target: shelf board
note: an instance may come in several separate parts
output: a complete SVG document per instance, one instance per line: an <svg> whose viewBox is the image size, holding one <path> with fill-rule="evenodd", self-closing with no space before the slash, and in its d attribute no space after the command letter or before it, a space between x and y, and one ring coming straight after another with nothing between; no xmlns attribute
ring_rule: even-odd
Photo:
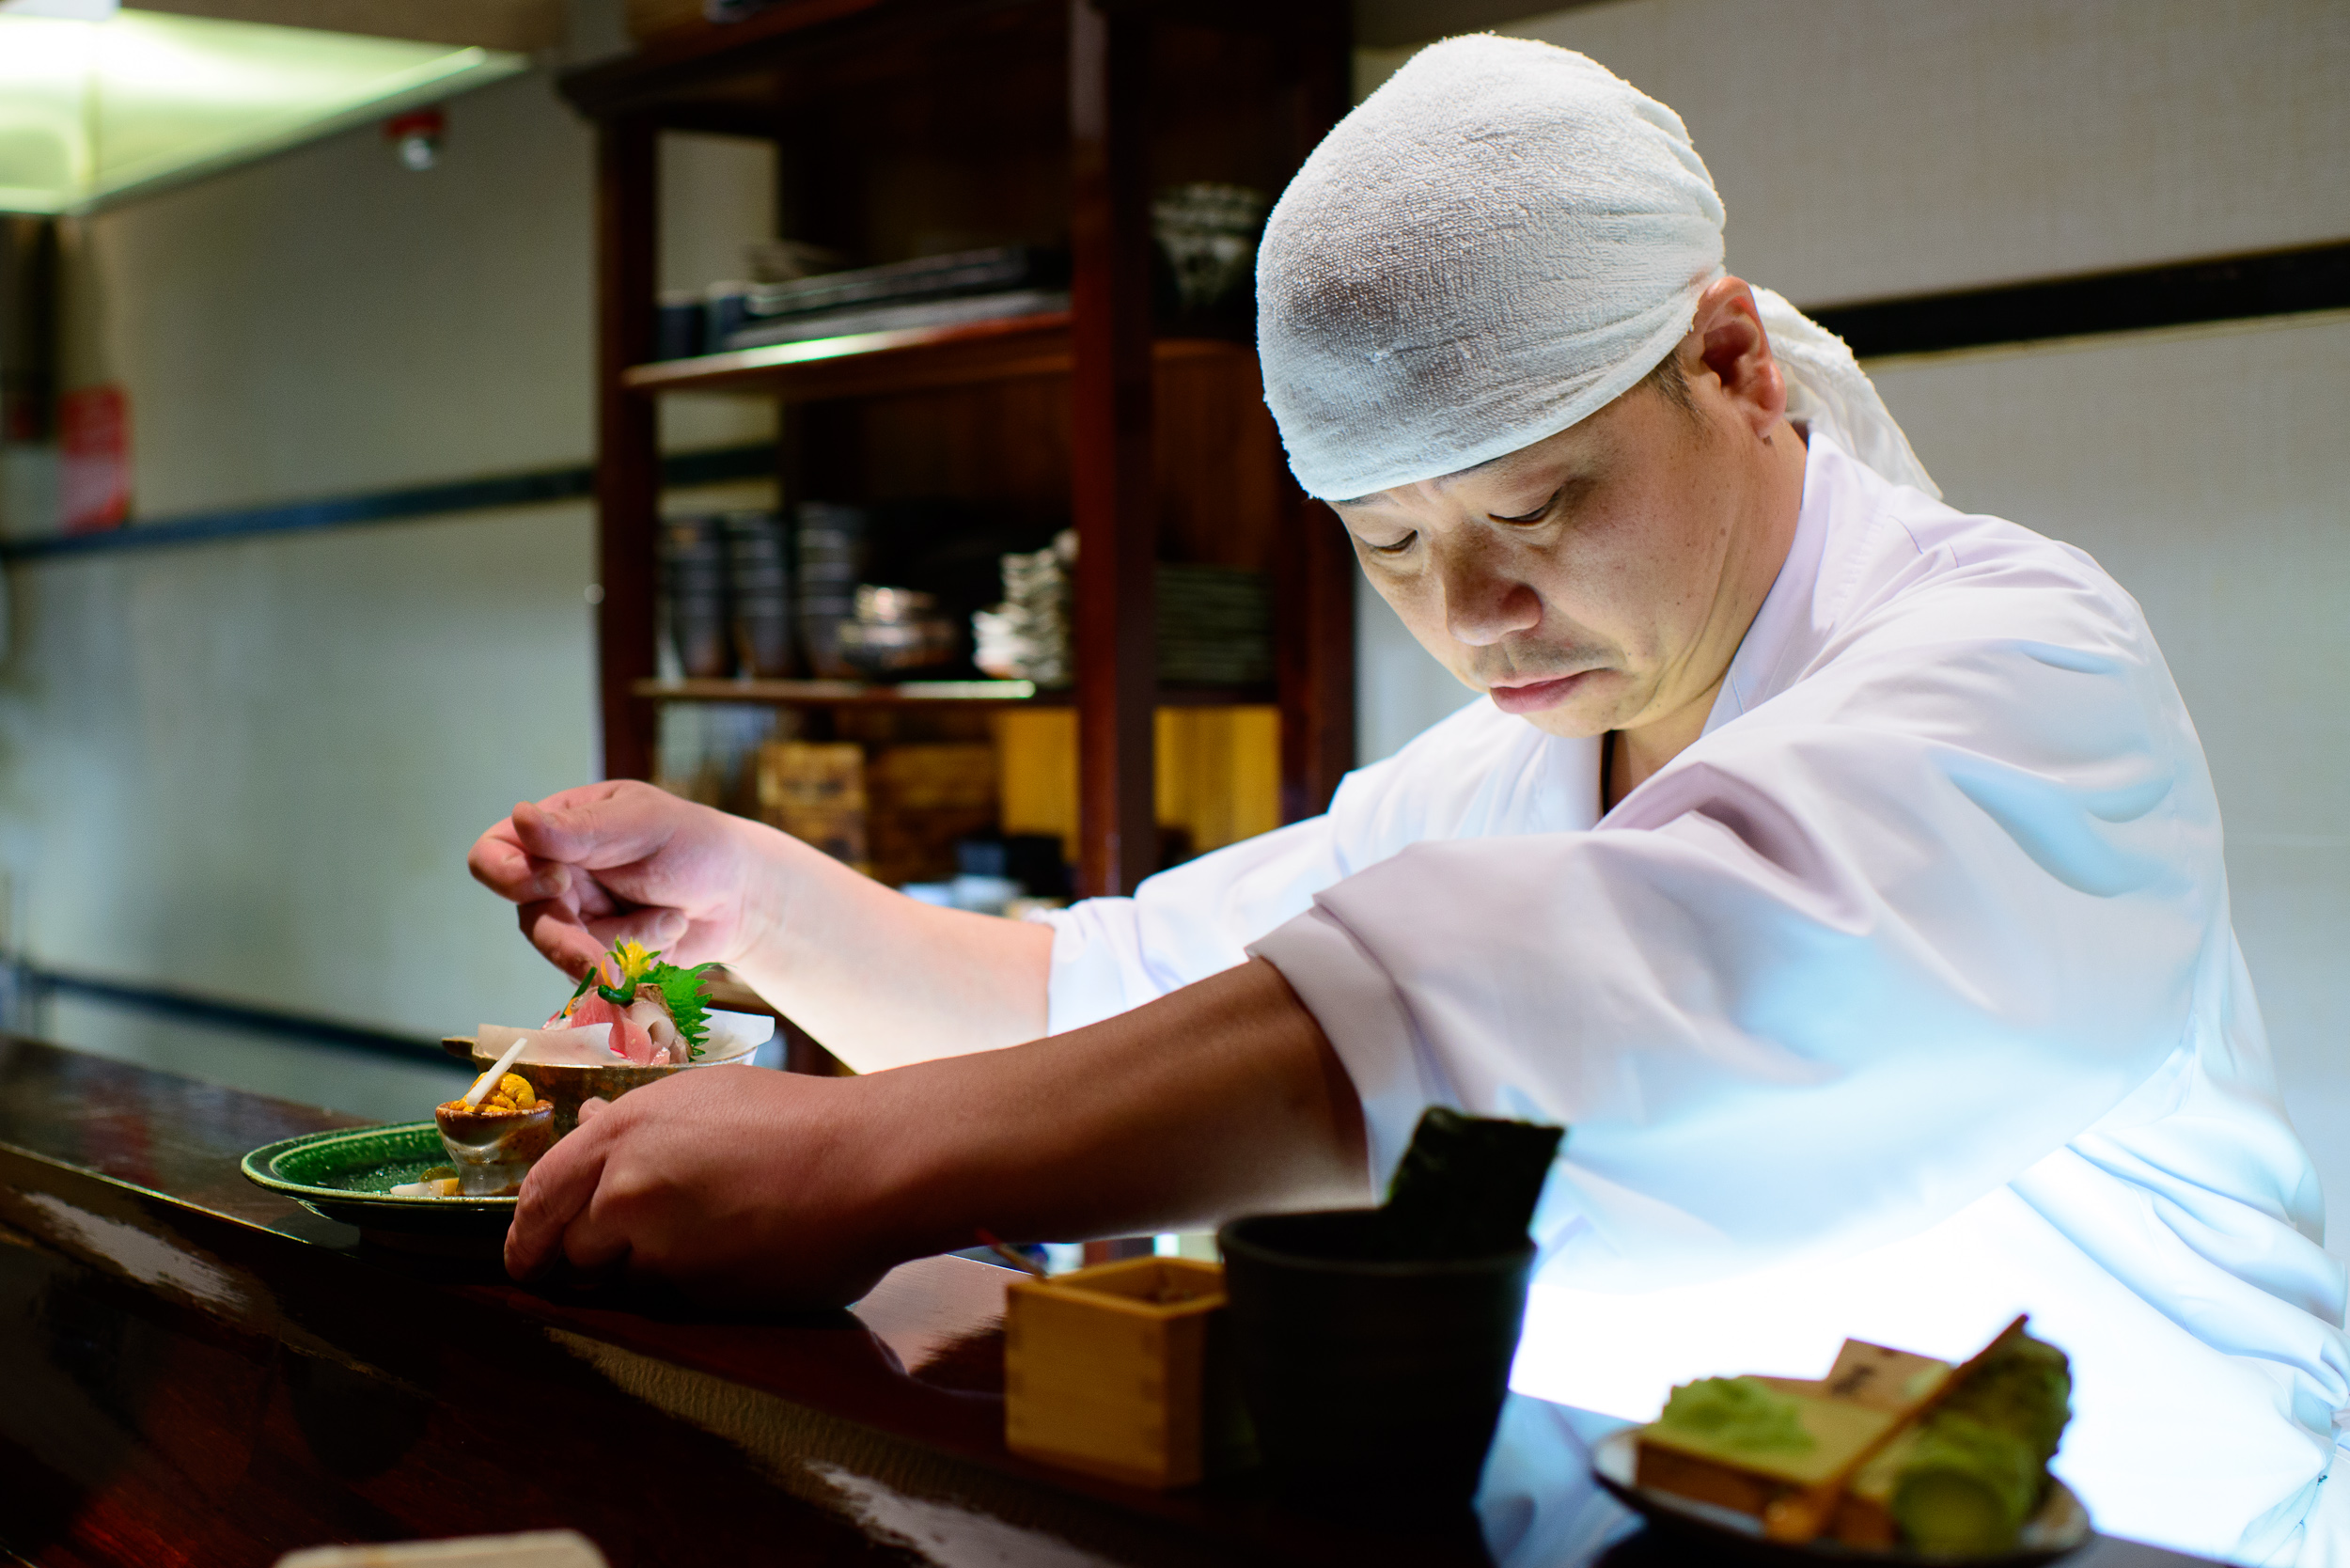
<svg viewBox="0 0 2350 1568"><path fill-rule="evenodd" d="M640 394L688 392L776 396L801 402L1068 373L1073 360L1069 312L1050 313L936 327L860 334L642 364L622 371L622 385ZM1222 338L1160 338L1153 353L1160 362L1230 355L1254 357L1252 346Z"/></svg>
<svg viewBox="0 0 2350 1568"><path fill-rule="evenodd" d="M1067 703L1071 695L1067 690L1043 690L1026 681L976 680L872 683L838 680L691 678L679 680L639 679L632 688L635 696L655 700L761 703L796 705L1040 704Z"/></svg>
<svg viewBox="0 0 2350 1568"><path fill-rule="evenodd" d="M868 683L846 681L713 678L673 680L646 679L633 682L632 691L636 698L660 701L731 702L792 706L1068 706L1074 700L1073 688L1042 689L1027 682L987 680ZM1180 707L1272 705L1277 698L1269 686L1165 686L1157 694L1160 706Z"/></svg>

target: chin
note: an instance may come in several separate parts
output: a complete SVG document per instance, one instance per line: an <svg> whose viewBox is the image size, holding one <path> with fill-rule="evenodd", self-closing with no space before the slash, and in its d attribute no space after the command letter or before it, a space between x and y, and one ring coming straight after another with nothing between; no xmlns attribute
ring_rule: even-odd
<svg viewBox="0 0 2350 1568"><path fill-rule="evenodd" d="M1567 739L1590 738L1605 734L1618 727L1609 715L1592 713L1578 704L1563 704L1558 707L1531 713L1512 715L1551 736Z"/></svg>

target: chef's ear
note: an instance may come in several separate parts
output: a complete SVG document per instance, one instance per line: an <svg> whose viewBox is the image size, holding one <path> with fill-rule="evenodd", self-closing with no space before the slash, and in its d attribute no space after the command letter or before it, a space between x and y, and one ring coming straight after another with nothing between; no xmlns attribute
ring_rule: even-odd
<svg viewBox="0 0 2350 1568"><path fill-rule="evenodd" d="M1763 439L1785 417L1787 401L1784 379L1774 356L1748 284L1733 276L1724 276L1708 287L1700 299L1686 344L1694 340L1701 366L1718 384L1738 417Z"/></svg>

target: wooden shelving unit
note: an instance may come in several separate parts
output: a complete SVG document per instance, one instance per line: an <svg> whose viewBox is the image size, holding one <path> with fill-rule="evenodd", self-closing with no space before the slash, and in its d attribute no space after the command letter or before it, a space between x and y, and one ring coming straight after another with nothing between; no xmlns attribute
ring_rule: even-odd
<svg viewBox="0 0 2350 1568"><path fill-rule="evenodd" d="M1155 332L1150 202L1160 186L1209 179L1277 192L1347 103L1347 6L1340 0L1240 6L1226 0L786 0L744 23L691 25L564 80L563 90L598 126L600 682L607 776L649 776L659 706L677 701L765 702L805 708L1075 708L1082 892L1125 892L1154 868L1153 714L1162 707L1267 702L1278 706L1283 819L1320 811L1353 757L1351 561L1336 524L1290 484L1246 340ZM657 400L685 391L774 398L784 413L777 464L786 498L886 501L922 494L960 496L1035 521L1068 519L1079 534L1073 691L1010 691L1020 682L662 682L654 678L654 540L658 510ZM1073 260L1069 311L917 331L865 334L665 362L651 360L659 207L657 138L668 130L766 137L778 147L784 231L880 263L943 247L924 236L952 232L964 243L1063 243ZM1276 682L1270 689L1172 690L1155 679L1154 567L1160 560L1248 567L1274 579Z"/></svg>

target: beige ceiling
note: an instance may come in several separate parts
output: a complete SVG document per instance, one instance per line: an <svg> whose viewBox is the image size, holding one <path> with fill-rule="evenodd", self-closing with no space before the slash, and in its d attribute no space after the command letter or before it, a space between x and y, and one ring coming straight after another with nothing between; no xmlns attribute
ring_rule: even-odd
<svg viewBox="0 0 2350 1568"><path fill-rule="evenodd" d="M135 8L232 21L267 24L354 34L526 52L558 43L562 36L563 0L128 0Z"/></svg>

